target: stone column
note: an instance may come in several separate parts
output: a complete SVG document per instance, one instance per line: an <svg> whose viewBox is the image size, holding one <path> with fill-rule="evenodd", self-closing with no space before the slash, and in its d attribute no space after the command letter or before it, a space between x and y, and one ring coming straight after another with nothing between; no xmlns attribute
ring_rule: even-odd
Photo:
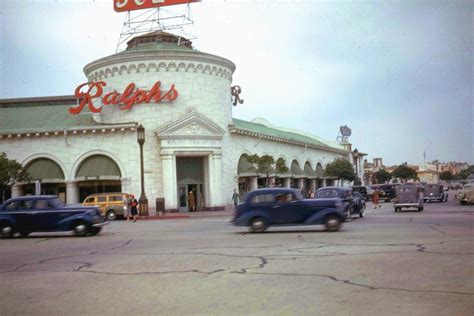
<svg viewBox="0 0 474 316"><path fill-rule="evenodd" d="M258 188L258 184L257 181L258 177L254 176L256 177L250 177L250 191L256 190Z"/></svg>
<svg viewBox="0 0 474 316"><path fill-rule="evenodd" d="M304 180L303 178L299 178L297 182L298 189L302 190L300 189L303 188L304 184Z"/></svg>
<svg viewBox="0 0 474 316"><path fill-rule="evenodd" d="M21 185L16 184L11 186L11 196L12 198L19 197L23 195L23 186Z"/></svg>
<svg viewBox="0 0 474 316"><path fill-rule="evenodd" d="M290 188L291 186L291 178L284 178L283 181L283 186L286 188Z"/></svg>
<svg viewBox="0 0 474 316"><path fill-rule="evenodd" d="M274 187L275 185L275 177L269 177L268 180L268 187Z"/></svg>
<svg viewBox="0 0 474 316"><path fill-rule="evenodd" d="M322 187L326 187L327 185L326 186L327 182L327 179L322 179Z"/></svg>
<svg viewBox="0 0 474 316"><path fill-rule="evenodd" d="M163 174L163 196L165 200L165 210L178 210L177 190L176 167L176 157L172 151L162 151L161 155Z"/></svg>
<svg viewBox="0 0 474 316"><path fill-rule="evenodd" d="M214 205L212 206L224 206L223 196L222 192L224 185L223 187L222 170L222 153L220 152L215 152L212 154L213 160L214 173L214 177L213 181L215 186L214 187L213 191L214 201Z"/></svg>
<svg viewBox="0 0 474 316"><path fill-rule="evenodd" d="M311 179L310 182L310 186L309 190L311 190L313 192L317 191L316 190L316 181L315 179Z"/></svg>
<svg viewBox="0 0 474 316"><path fill-rule="evenodd" d="M80 203L79 190L78 182L76 181L66 181L66 204L75 204Z"/></svg>

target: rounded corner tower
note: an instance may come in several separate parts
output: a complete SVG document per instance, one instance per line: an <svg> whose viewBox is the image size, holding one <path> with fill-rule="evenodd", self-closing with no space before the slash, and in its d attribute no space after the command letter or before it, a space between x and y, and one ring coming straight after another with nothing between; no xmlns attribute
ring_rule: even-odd
<svg viewBox="0 0 474 316"><path fill-rule="evenodd" d="M167 91L173 84L178 96L171 102L134 104L130 109L121 111L112 105L102 105L100 120L105 123L122 121L126 122L137 121L146 127L155 128L167 122L172 121L186 113L194 111L205 116L210 116L215 123L224 128L232 121L232 107L230 90L235 64L224 58L195 50L191 42L173 34L160 31L155 32L135 37L128 41L126 50L91 62L84 67L84 72L89 82L103 81L107 84L103 89L105 94L115 91L122 93L131 82L137 89L150 90L156 82L160 81L160 87L163 92Z"/></svg>
<svg viewBox="0 0 474 316"><path fill-rule="evenodd" d="M197 206L206 209L221 209L226 204L223 198L223 155L229 143L228 127L232 122L231 82L235 64L224 58L194 50L190 41L160 30L140 36L135 37L128 41L126 50L91 62L83 68L88 79L89 85L101 90L101 98L93 98L97 109L93 119L101 124L108 125L132 124L145 126L146 141L143 146L146 194L153 197L164 197L166 210L186 211L189 207L187 197L190 192L195 192ZM128 176L122 180L122 191L127 192L137 192L140 185L138 174L140 166L134 158L125 163L128 167ZM135 157L134 151L126 148L138 148L134 133L128 133L119 140L120 145L125 147L123 160L127 160L127 155ZM132 95L136 95L136 102L129 102Z"/></svg>

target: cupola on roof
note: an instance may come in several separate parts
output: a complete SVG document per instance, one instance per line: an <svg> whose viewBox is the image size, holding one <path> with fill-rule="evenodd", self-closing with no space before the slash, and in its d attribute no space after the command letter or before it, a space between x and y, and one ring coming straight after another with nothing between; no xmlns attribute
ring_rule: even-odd
<svg viewBox="0 0 474 316"><path fill-rule="evenodd" d="M169 33L161 31L156 31L149 33L132 38L131 40L127 42L127 50L143 45L165 43L174 44L186 47L192 49L192 42L186 38L182 37Z"/></svg>

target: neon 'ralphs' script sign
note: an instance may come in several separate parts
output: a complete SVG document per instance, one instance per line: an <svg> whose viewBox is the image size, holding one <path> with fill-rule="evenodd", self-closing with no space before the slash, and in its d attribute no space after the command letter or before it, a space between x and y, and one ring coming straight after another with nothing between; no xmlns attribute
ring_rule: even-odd
<svg viewBox="0 0 474 316"><path fill-rule="evenodd" d="M102 106L98 107L94 106L93 100L101 97L103 105L121 105L119 110L127 110L132 108L135 104L142 103L148 103L153 102L157 103L165 101L174 101L178 96L178 92L175 88L174 84L166 91L160 90L161 82L157 81L149 91L139 89L135 89L135 83L130 83L122 93L115 91L109 92L102 96L103 92L103 87L105 87L106 83L102 81L92 82L80 84L75 90L75 97L79 99L79 104L75 107L68 108L71 114L79 114L87 104L90 111L94 113L98 113L102 111Z"/></svg>
<svg viewBox="0 0 474 316"><path fill-rule="evenodd" d="M195 2L199 2L202 0L114 0L114 10L117 12L129 11L143 9L147 9L157 7L168 6L172 5L185 4Z"/></svg>

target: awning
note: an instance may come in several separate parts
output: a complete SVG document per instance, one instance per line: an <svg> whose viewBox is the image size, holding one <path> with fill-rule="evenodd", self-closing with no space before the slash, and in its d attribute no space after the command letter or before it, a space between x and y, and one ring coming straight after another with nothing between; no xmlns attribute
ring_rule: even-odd
<svg viewBox="0 0 474 316"><path fill-rule="evenodd" d="M238 165L238 174L240 177L253 176L257 176L257 171L256 167L252 164L248 162L247 157L246 155L242 155L239 160Z"/></svg>
<svg viewBox="0 0 474 316"><path fill-rule="evenodd" d="M293 178L305 178L305 172L301 169L296 161L293 161L291 165L291 166L290 170Z"/></svg>
<svg viewBox="0 0 474 316"><path fill-rule="evenodd" d="M57 163L50 159L44 158L34 159L30 164L27 165L25 170L33 181L40 180L44 183L53 182L58 182L58 179L64 180L65 178L63 172ZM51 181L47 180L50 179Z"/></svg>
<svg viewBox="0 0 474 316"><path fill-rule="evenodd" d="M77 178L88 180L99 179L120 179L121 175L120 169L116 163L110 158L106 156L100 155L96 155L88 158L82 163L77 172L76 177Z"/></svg>

